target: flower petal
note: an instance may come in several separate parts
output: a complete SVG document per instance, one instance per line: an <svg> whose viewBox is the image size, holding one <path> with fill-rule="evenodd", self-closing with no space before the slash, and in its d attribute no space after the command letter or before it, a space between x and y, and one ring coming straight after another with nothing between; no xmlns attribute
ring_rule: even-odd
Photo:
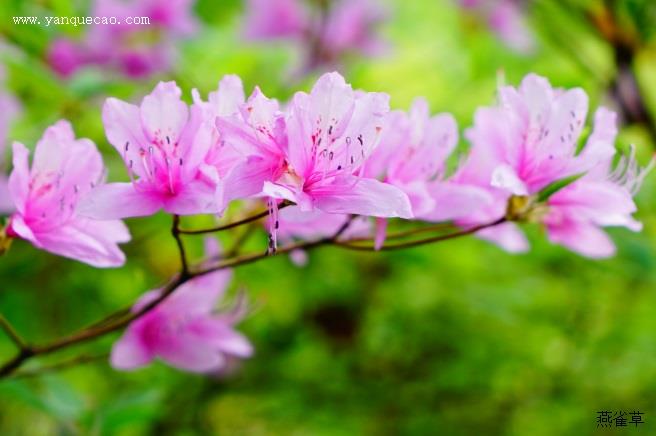
<svg viewBox="0 0 656 436"><path fill-rule="evenodd" d="M605 232L593 224L580 222L572 220L568 220L557 225L548 225L547 227L549 240L554 243L562 245L584 256L592 258L605 258L613 256L616 250L614 244Z"/></svg>
<svg viewBox="0 0 656 436"><path fill-rule="evenodd" d="M319 209L328 213L354 214L367 216L386 217L398 217L408 219L413 217L411 205L407 195L397 187L372 179L348 178L334 185L323 187L321 192L310 193L314 198L314 205Z"/></svg>
<svg viewBox="0 0 656 436"><path fill-rule="evenodd" d="M144 366L150 363L154 357L150 350L141 341L140 334L139 336L132 325L125 332L123 336L113 345L110 357L110 363L113 368L121 370L133 370Z"/></svg>
<svg viewBox="0 0 656 436"><path fill-rule="evenodd" d="M99 220L108 220L152 215L164 206L164 202L159 194L151 192L140 192L130 183L112 183L99 186L94 189L82 198L78 204L77 211L79 215Z"/></svg>

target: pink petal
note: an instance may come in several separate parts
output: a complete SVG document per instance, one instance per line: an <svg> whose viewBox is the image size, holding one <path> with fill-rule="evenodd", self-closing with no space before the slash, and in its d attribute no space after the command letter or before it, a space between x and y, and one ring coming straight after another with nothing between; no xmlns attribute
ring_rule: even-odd
<svg viewBox="0 0 656 436"><path fill-rule="evenodd" d="M164 210L172 214L181 215L210 214L216 214L222 212L222 208L217 201L216 188L203 181L197 180L188 183L183 186L181 191L174 196L164 199Z"/></svg>
<svg viewBox="0 0 656 436"><path fill-rule="evenodd" d="M243 199L261 193L263 189L264 182L272 179L276 163L260 157L253 156L244 162L236 165L224 179L224 197L226 202L236 199Z"/></svg>
<svg viewBox="0 0 656 436"><path fill-rule="evenodd" d="M10 221L9 230L17 235L23 239L28 241L34 244L37 243L37 239L30 227L26 224L23 218L20 214L16 214L11 217Z"/></svg>
<svg viewBox="0 0 656 436"><path fill-rule="evenodd" d="M506 190L515 195L528 195L528 189L526 185L517 174L514 168L506 164L502 164L497 167L492 174L490 185L494 187Z"/></svg>
<svg viewBox="0 0 656 436"><path fill-rule="evenodd" d="M193 279L178 288L172 296L163 303L162 307L169 313L198 314L208 314L212 312L223 295L226 291L232 278L232 274L231 270L220 270Z"/></svg>
<svg viewBox="0 0 656 436"><path fill-rule="evenodd" d="M144 127L147 137L152 141L157 139L163 142L167 136L172 144L178 141L188 119L188 108L186 104L181 101L181 91L174 82L160 82L152 93L144 97L140 109L141 122Z"/></svg>
<svg viewBox="0 0 656 436"><path fill-rule="evenodd" d="M221 80L217 91L209 94L208 100L214 110L216 115L221 116L227 116L237 112L240 105L242 105L245 101L245 97L243 85L239 76L233 75L225 75Z"/></svg>
<svg viewBox="0 0 656 436"><path fill-rule="evenodd" d="M315 206L322 211L329 213L354 214L381 217L397 217L408 219L413 217L411 206L407 195L402 191L394 186L371 179L362 179L353 178L342 181L337 185L329 186L328 191L319 193L315 197ZM315 195L310 191L311 196Z"/></svg>
<svg viewBox="0 0 656 436"><path fill-rule="evenodd" d="M41 249L100 268L119 267L125 263L125 256L116 243L129 241L129 233L122 223L107 221L95 221L83 219L78 219L66 225L49 230L43 233L36 233L36 240L34 244Z"/></svg>
<svg viewBox="0 0 656 436"><path fill-rule="evenodd" d="M10 175L8 187L11 198L18 212L22 214L25 213L25 207L29 197L30 187L29 189L30 182L29 155L29 151L23 144L16 142L13 145L13 169Z"/></svg>
<svg viewBox="0 0 656 436"><path fill-rule="evenodd" d="M8 214L14 211L15 207L11 199L8 184L8 180L3 177L5 176L0 175L0 215L4 214Z"/></svg>
<svg viewBox="0 0 656 436"><path fill-rule="evenodd" d="M557 192L549 199L548 204L556 212L560 212L570 217L575 217L580 221L588 221L603 226L623 226L638 232L642 227L640 223L634 220L631 216L637 209L630 192L624 188L609 181L597 182L583 178Z"/></svg>
<svg viewBox="0 0 656 436"><path fill-rule="evenodd" d="M423 214L417 214L417 217L424 220L438 222L466 218L479 210L488 206L492 203L493 199L487 190L471 185L463 185L438 181L429 185L429 192L434 201L435 208Z"/></svg>
<svg viewBox="0 0 656 436"><path fill-rule="evenodd" d="M133 370L146 365L150 363L154 357L150 350L141 341L141 337L129 326L122 337L113 345L110 358L111 366L116 369L123 370Z"/></svg>
<svg viewBox="0 0 656 436"><path fill-rule="evenodd" d="M242 335L234 330L225 320L218 318L206 318L195 321L191 327L193 333L199 342L202 342L215 349L228 354L243 358L250 357L253 353L253 348L249 341Z"/></svg>
<svg viewBox="0 0 656 436"><path fill-rule="evenodd" d="M134 173L140 177L146 176L147 172L143 165L141 157L139 153L140 150L147 150L149 143L143 131L140 120L140 112L138 107L124 102L114 98L108 98L103 107L102 118L108 140L124 159L125 163Z"/></svg>
<svg viewBox="0 0 656 436"><path fill-rule="evenodd" d="M164 204L163 198L156 193L148 192L140 192L131 183L112 183L99 186L80 199L77 210L78 215L100 220L108 220L152 215L162 208Z"/></svg>
<svg viewBox="0 0 656 436"><path fill-rule="evenodd" d="M515 223L505 223L493 227L482 230L476 233L476 236L494 243L503 249L511 253L522 253L528 251L529 245L527 240L523 233Z"/></svg>
<svg viewBox="0 0 656 436"><path fill-rule="evenodd" d="M220 353L208 347L205 343L201 342L188 334L184 334L179 336L169 338L165 343L160 345L156 351L156 354L169 364L179 369L194 372L203 373L219 369L224 365L225 360Z"/></svg>
<svg viewBox="0 0 656 436"><path fill-rule="evenodd" d="M572 250L584 256L592 258L606 258L614 255L616 250L614 245L606 233L594 225L570 220L555 226L550 225L547 227L549 240L557 244L563 245Z"/></svg>

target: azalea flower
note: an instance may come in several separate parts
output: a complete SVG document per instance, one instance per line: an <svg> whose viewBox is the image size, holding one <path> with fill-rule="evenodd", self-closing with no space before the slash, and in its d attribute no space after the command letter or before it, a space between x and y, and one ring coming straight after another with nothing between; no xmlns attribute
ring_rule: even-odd
<svg viewBox="0 0 656 436"><path fill-rule="evenodd" d="M425 99L416 99L408 113L396 111L389 114L383 132L380 146L376 149L365 165L366 173L379 178L397 187L407 194L410 200L414 217L426 221L447 221L467 216L491 201L489 194L482 188L472 185L451 183L446 176L446 161L456 147L458 140L458 132L456 120L449 114L439 114L431 117L428 105ZM384 239L385 223L378 221L378 246Z"/></svg>
<svg viewBox="0 0 656 436"><path fill-rule="evenodd" d="M600 227L609 226L622 226L638 231L641 225L632 218L636 208L632 198L646 172L639 169L633 158L628 158L613 170L612 163L616 153L614 143L616 134L615 115L602 107L596 112L594 130L579 153L577 146L588 109L587 95L582 89L554 90L545 78L529 74L518 89L507 86L500 88L500 106L480 109L476 113L474 126L466 133L473 146L471 155L455 177L457 181L486 186L498 200L511 200L511 210L505 211L504 201L497 201L496 219L507 213L516 217L544 223L551 241L565 246L583 255L591 257L608 257L614 252L614 247ZM502 241L513 241L518 246L519 237L513 223L508 223L502 228L486 229L486 236ZM487 218L495 218L490 208ZM552 191L544 199L545 191Z"/></svg>
<svg viewBox="0 0 656 436"><path fill-rule="evenodd" d="M167 1L153 0L94 0L91 17L116 17L117 24L95 24L90 26L80 42L58 37L52 44L48 53L48 59L53 70L63 77L68 77L83 66L90 65L117 70L129 77L139 78L170 69L176 56L175 40L193 34L198 26L192 12L193 0L171 0ZM149 17L150 23L128 24L127 19L136 17Z"/></svg>
<svg viewBox="0 0 656 436"><path fill-rule="evenodd" d="M205 161L216 141L213 123L205 119L202 108L195 104L190 109L181 99L181 91L174 82L160 82L152 93L145 97L139 107L113 98L107 100L103 109L103 120L108 140L122 156L133 183L112 183L97 187L90 195L86 196L79 211L87 216L102 219L108 219L151 215L161 209L173 214L183 215L220 213L223 209L220 180L216 169Z"/></svg>
<svg viewBox="0 0 656 436"><path fill-rule="evenodd" d="M247 358L253 354L253 348L246 338L234 330L234 326L244 315L243 305L239 304L231 311L220 313L214 313L217 302L221 300L233 274L230 270L220 270L193 279L180 286L171 296L130 324L121 338L114 344L110 359L113 367L122 370L133 370L150 364L155 358L159 358L168 364L179 369L194 372L205 373L222 371L229 364L231 358ZM132 308L133 312L137 312L159 297L161 289L145 293Z"/></svg>
<svg viewBox="0 0 656 436"><path fill-rule="evenodd" d="M387 13L380 3L372 0L336 0L320 6L318 2L305 2L301 0L248 0L247 11L244 21L244 32L247 38L255 40L286 39L296 42L304 48L306 60L306 69L316 69L322 66L336 66L346 54L357 53L372 56L377 55L384 51L386 45L376 34L376 28L387 18Z"/></svg>
<svg viewBox="0 0 656 436"><path fill-rule="evenodd" d="M10 124L17 115L19 111L19 105L15 98L6 91L3 87L3 71L0 67L0 214L8 213L13 211L13 205L9 194L7 182L5 175L5 164L8 132Z"/></svg>
<svg viewBox="0 0 656 436"><path fill-rule="evenodd" d="M223 199L226 203L234 199L247 197L261 190L260 185L254 192L248 183L243 182L248 179L250 174L256 173L252 167L252 162L248 162L249 154L226 143L216 125L216 121L218 117L238 116L242 107L245 103L245 94L241 79L235 75L226 75L221 79L217 90L209 93L207 101L203 101L197 89L192 90L193 99L196 106L200 107L203 112L203 119L210 124L212 130L213 144L204 162L215 168L224 184Z"/></svg>
<svg viewBox="0 0 656 436"><path fill-rule="evenodd" d="M80 198L103 180L104 168L101 156L94 143L87 139L76 139L69 122L60 121L47 129L36 147L31 169L28 162L29 151L22 143L13 143L13 169L9 181L9 189L16 211L10 218L6 232L9 237L19 237L32 243L35 247L98 267L116 267L124 264L126 258L116 244L130 241L129 229L120 221L97 221L79 216L76 209Z"/></svg>
<svg viewBox="0 0 656 436"><path fill-rule="evenodd" d="M297 204L303 212L318 210L328 213L407 218L412 216L408 198L402 191L390 185L360 174L362 166L378 144L388 106L388 96L380 93L356 93L337 72L322 75L309 94L302 92L297 93L284 114L280 112L277 102L267 98L257 89L246 104L240 117L219 118L217 124L225 142L251 156L249 164L261 177L250 177L251 190L278 200L287 200Z"/></svg>

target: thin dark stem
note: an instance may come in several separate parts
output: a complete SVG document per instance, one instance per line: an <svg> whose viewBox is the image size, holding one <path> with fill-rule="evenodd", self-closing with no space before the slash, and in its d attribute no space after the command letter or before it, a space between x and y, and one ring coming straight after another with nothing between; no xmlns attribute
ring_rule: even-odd
<svg viewBox="0 0 656 436"><path fill-rule="evenodd" d="M25 342L17 332L11 324L4 316L0 314L0 327L4 330L7 335L18 348L21 349L28 348Z"/></svg>
<svg viewBox="0 0 656 436"><path fill-rule="evenodd" d="M96 323L94 327L83 329L66 337L58 339L41 346L26 346L20 349L19 353L0 367L0 378L6 377L12 374L25 362L33 357L48 354L75 345L80 344L122 329L154 308L164 301L177 289L183 284L192 279L217 271L249 264L271 257L269 253L255 253L236 257L222 262L215 266L195 271L189 270L187 274L181 274L176 277L161 290L159 297L149 303L139 310L131 313L127 316L117 317L113 314ZM278 250L275 255L287 253L299 249L307 250L326 245L333 245L347 249L363 251L374 251L374 247L355 245L348 241L344 242L337 240L349 227L356 217L350 217L336 233L329 237L316 240L290 244ZM461 231L415 241L383 246L381 250L393 250L413 247L456 238L472 234L480 230L498 225L504 222L506 218L502 218L491 223L477 226Z"/></svg>
<svg viewBox="0 0 656 436"><path fill-rule="evenodd" d="M421 227L404 231L397 232L388 234L385 239L386 241L406 238L410 236L418 235L418 234L434 232L439 231L456 228L456 226L452 223L448 223L439 223ZM369 237L359 237L355 238L351 238L348 242L368 242L372 239Z"/></svg>
<svg viewBox="0 0 656 436"><path fill-rule="evenodd" d="M269 211L267 210L237 221L227 224L206 229L192 230L179 229L179 234L184 235L198 235L218 232L230 229L237 227L259 220L268 216ZM282 209L291 205L293 203L284 202L279 205L278 209Z"/></svg>
<svg viewBox="0 0 656 436"><path fill-rule="evenodd" d="M398 243L396 244L385 244L377 250L374 246L352 244L350 241L343 242L337 241L334 242L337 246L351 250L372 252L377 251L390 251L411 248L444 241L472 234L484 229L496 226L505 222L507 218L503 217L493 222L476 226L456 232L442 235L435 236L419 240Z"/></svg>
<svg viewBox="0 0 656 436"><path fill-rule="evenodd" d="M180 223L180 217L177 215L173 215L173 223L171 232L176 242L179 252L181 263L182 272L181 273L182 276L186 276L189 274L189 270L188 263L183 241L180 236L181 231L179 227Z"/></svg>

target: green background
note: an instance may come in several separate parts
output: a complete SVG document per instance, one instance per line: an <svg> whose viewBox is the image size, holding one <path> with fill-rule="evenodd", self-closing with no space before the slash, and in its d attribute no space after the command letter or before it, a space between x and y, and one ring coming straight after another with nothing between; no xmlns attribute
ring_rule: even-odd
<svg viewBox="0 0 656 436"><path fill-rule="evenodd" d="M527 227L533 250L524 256L511 255L474 237L391 254L354 254L326 247L311 253L309 265L299 269L283 256L237 269L230 294L245 288L254 311L240 326L256 346L256 356L244 362L230 378L216 379L182 373L158 363L132 374L113 371L104 360L48 374L0 382L0 435L140 435L144 434L313 435L388 434L519 435L656 434L656 209L655 202L656 176L650 176L637 199L645 229L640 235L622 229L610 231L619 248L613 260L591 261L549 244L539 228ZM426 96L434 112L449 111L457 117L461 130L470 125L475 107L493 103L500 72L508 83L516 85L527 72L538 72L559 87L582 86L591 97L591 108L608 102L607 88L615 73L612 50L572 8L595 8L597 1L534 1L529 19L539 41L539 49L528 57L511 52L482 24L445 0L402 0L389 2L392 15L382 31L392 44L388 55L377 59L349 58L341 70L355 87L390 93L393 108L407 109L415 96ZM317 74L297 82L290 78L298 54L286 43L254 44L240 40L241 1L200 0L195 7L204 27L200 34L181 45L181 56L173 72L139 82L107 77L99 71L85 71L70 81L57 80L42 61L46 45L58 33L80 34L84 28L17 26L10 21L13 15L82 15L86 7L71 0L32 1L4 0L0 4L0 34L21 50L1 50L10 89L23 101L24 111L10 135L31 147L48 125L63 117L71 120L78 135L92 138L104 153L110 180L126 179L120 160L104 137L100 116L102 101L109 95L138 101L159 80L177 80L189 101L193 86L206 94L226 72L240 74L248 90L259 84L266 94L285 100L297 89L308 89ZM157 287L178 269L176 247L169 233L170 217L159 215L149 218L128 220L134 240L125 247L129 263L118 270L99 270L41 252L18 240L0 262L0 310L30 341L41 342L64 335L134 301L144 291ZM656 25L648 0L621 2L624 20L646 41L637 58L636 71L652 112L656 104L656 54L649 33ZM640 428L596 429L598 410L641 410L646 421ZM29 363L28 370L79 355L107 352L118 335L114 335ZM617 146L625 151L633 142L644 164L655 146L641 126L623 127ZM262 231L247 246L255 252L267 245ZM15 352L11 343L1 336L0 355L8 358ZM189 242L194 256L200 256L200 240ZM190 226L203 224L203 218L184 221Z"/></svg>

